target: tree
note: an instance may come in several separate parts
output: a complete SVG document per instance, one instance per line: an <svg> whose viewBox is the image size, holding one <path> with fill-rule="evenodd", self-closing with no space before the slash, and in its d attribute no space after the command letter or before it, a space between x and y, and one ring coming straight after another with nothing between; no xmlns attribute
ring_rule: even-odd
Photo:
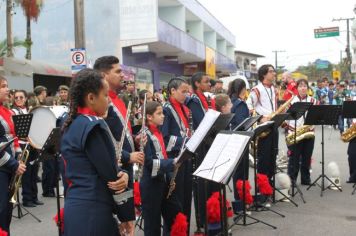
<svg viewBox="0 0 356 236"><path fill-rule="evenodd" d="M7 44L7 39L3 39L5 40L0 41L0 58L5 57L7 54L8 47ZM25 41L21 40L19 40L19 39L15 37L13 43L13 48L20 47L25 47L26 49L26 45Z"/></svg>
<svg viewBox="0 0 356 236"><path fill-rule="evenodd" d="M27 59L31 59L31 50L32 46L31 31L31 21L37 22L41 10L43 5L43 1L41 0L16 0L17 3L20 4L23 10L24 14L26 18L26 41L25 39L26 47L26 53L25 58Z"/></svg>

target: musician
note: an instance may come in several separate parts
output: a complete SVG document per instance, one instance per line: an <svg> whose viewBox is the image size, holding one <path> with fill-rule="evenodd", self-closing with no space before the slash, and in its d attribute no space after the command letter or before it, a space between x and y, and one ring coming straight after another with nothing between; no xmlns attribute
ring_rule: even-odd
<svg viewBox="0 0 356 236"><path fill-rule="evenodd" d="M152 92L149 91L145 89L143 90L141 90L138 95L138 104L139 106L136 112L134 122L135 125L141 125L142 123L142 109L145 97L146 94L146 101L153 101L153 96Z"/></svg>
<svg viewBox="0 0 356 236"><path fill-rule="evenodd" d="M248 107L245 101L246 93L246 83L240 79L236 79L229 83L228 94L231 99L232 103L231 113L235 114L231 121L231 129L233 130L239 125L247 118L250 116ZM246 152L236 170L233 176L233 180L234 194L235 200L240 200L236 186L236 182L239 180L248 180L249 173L249 169L248 152Z"/></svg>
<svg viewBox="0 0 356 236"><path fill-rule="evenodd" d="M20 153L21 149L17 140L16 140L8 147L4 151L0 153L0 228L5 231L10 232L10 226L12 215L13 205L9 201L12 196L9 196L9 190L10 182L12 178L15 174L21 175L26 171L26 166L22 163L17 161L16 158ZM4 77L0 76L0 139L0 143L6 142L15 137L14 125L11 117L13 113L2 105L9 100L9 90L7 81Z"/></svg>
<svg viewBox="0 0 356 236"><path fill-rule="evenodd" d="M282 82L286 85L286 89L284 93L283 100L286 101L290 99L293 96L298 94L296 83L292 77L291 73L287 71L282 74Z"/></svg>
<svg viewBox="0 0 356 236"><path fill-rule="evenodd" d="M177 157L182 149L182 146L184 139L190 136L189 128L189 122L190 110L184 105L189 89L189 85L184 79L178 78L172 78L167 85L168 95L169 95L168 100L163 106L164 118L163 124L161 128L166 148L167 154L169 159L173 159ZM180 167L177 175L175 179L175 188L173 194L175 194L183 210L184 215L188 216L188 221L189 223L191 212L192 186L191 167L191 161L187 159Z"/></svg>
<svg viewBox="0 0 356 236"><path fill-rule="evenodd" d="M61 152L66 164L66 178L70 182L66 197L64 208L64 235L70 236L71 235L105 235L118 236L118 229L116 221L111 214L118 209L113 197L114 193L122 192L127 186L128 178L127 174L118 169L114 145L110 132L104 120L100 117L104 116L107 111L108 105L108 86L101 74L91 69L84 69L77 73L73 80L70 91L71 101L71 106L68 118L63 127L63 134L61 144Z"/></svg>
<svg viewBox="0 0 356 236"><path fill-rule="evenodd" d="M298 175L300 168L301 176L301 185L310 185L311 181L310 176L310 171L311 159L314 147L314 127L306 129L306 132L312 132L307 138L303 139L299 143L288 146L289 152L288 173L293 183L296 183ZM303 79L299 79L297 82L298 95L293 98L291 104L298 102L312 102L313 104L317 104L316 100L308 95L309 86L307 80ZM293 119L287 122L288 134L294 134L294 127L295 123ZM304 125L306 114L298 119L296 124L297 130Z"/></svg>
<svg viewBox="0 0 356 236"><path fill-rule="evenodd" d="M58 89L58 98L57 96L55 100L56 105L62 105L67 106L69 105L69 101L68 97L69 87L65 85L60 85Z"/></svg>
<svg viewBox="0 0 356 236"><path fill-rule="evenodd" d="M37 176L38 163L33 161L37 158L38 154L36 150L28 145L30 154L28 160L26 164L26 171L22 178L22 188L23 206L28 207L34 207L38 205L43 205L43 202L38 200L38 189L36 180ZM16 90L14 93L14 103L12 107L12 111L15 115L28 114L27 103L27 95L26 91L22 90ZM22 150L24 149L27 143L25 140L19 140L19 143Z"/></svg>
<svg viewBox="0 0 356 236"><path fill-rule="evenodd" d="M256 113L263 116L259 122L263 123L269 120L272 113L276 111L277 107L277 100L278 96L275 88L273 84L275 80L276 76L276 72L273 66L269 64L265 64L260 67L258 71L258 78L259 82L256 86L252 88L248 101L249 103L248 105L254 109ZM278 132L272 131L269 135L263 138L259 138L258 142L257 155L258 162L257 169L258 173L267 175L270 179L274 174L274 164L275 152L278 148Z"/></svg>
<svg viewBox="0 0 356 236"><path fill-rule="evenodd" d="M94 68L102 73L109 86L109 92L110 102L107 116L105 120L110 128L113 135L117 142L120 142L121 137L125 124L125 120L127 109L124 103L117 95L115 91L119 90L121 88L123 79L123 74L120 67L118 58L114 56L104 56L99 58L95 61ZM140 152L135 152L135 146L130 123L129 121L124 141L121 160L122 162L122 168L128 172L129 176L128 188L133 188L133 163L143 164L144 160L144 153ZM133 198L129 198L127 202L119 207L118 216L119 220L123 223L120 226L121 230L133 235L134 229L135 211ZM140 140L140 136L136 136L134 141L138 144Z"/></svg>
<svg viewBox="0 0 356 236"><path fill-rule="evenodd" d="M144 150L145 154L145 160L143 174L140 184L141 197L142 201L142 212L144 220L144 232L145 236L152 236L161 235L161 216L163 217L164 223L164 231L163 235L169 235L173 220L180 210L177 200L171 199L175 197L174 193L169 200L167 197L169 181L167 181L167 174L173 171L176 160L168 157L162 133L160 132L159 127L163 124L164 120L163 108L160 103L153 101L146 104L146 115L147 125L146 129L147 139L147 143Z"/></svg>
<svg viewBox="0 0 356 236"><path fill-rule="evenodd" d="M37 86L34 88L34 92L35 96L30 99L29 99L28 103L29 109L42 105L45 105L45 100L47 96L47 88L43 86L39 85L41 86Z"/></svg>
<svg viewBox="0 0 356 236"><path fill-rule="evenodd" d="M347 179L347 183L356 183L356 138L354 138L349 142L348 147L348 156L349 170L350 176L348 180ZM356 119L353 119L353 123L351 127L351 130L356 124ZM356 97L353 97L353 100L356 100Z"/></svg>
<svg viewBox="0 0 356 236"><path fill-rule="evenodd" d="M211 86L209 76L201 72L196 72L191 78L191 85L193 90L190 98L185 102L192 113L193 127L194 130L198 128L208 109L216 109L215 104L215 100L209 96L207 97L203 94L210 91ZM194 184L193 190L194 192L194 198L196 214L196 218L197 226L198 230L205 225L206 213L206 202L211 192L216 191L215 185L209 183L209 187L205 189L205 181L198 179ZM193 166L193 171L200 165L207 152L210 147L201 146L196 155L192 164Z"/></svg>

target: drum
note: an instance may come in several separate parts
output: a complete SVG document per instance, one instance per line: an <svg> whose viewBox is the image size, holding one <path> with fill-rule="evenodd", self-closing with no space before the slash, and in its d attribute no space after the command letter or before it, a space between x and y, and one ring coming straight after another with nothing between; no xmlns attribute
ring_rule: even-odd
<svg viewBox="0 0 356 236"><path fill-rule="evenodd" d="M57 119L63 115L64 113L69 111L69 108L66 106L40 106L36 107L29 112L33 114L32 122L29 130L28 138L31 146L37 149L42 149L42 148L51 132L53 128L56 128Z"/></svg>

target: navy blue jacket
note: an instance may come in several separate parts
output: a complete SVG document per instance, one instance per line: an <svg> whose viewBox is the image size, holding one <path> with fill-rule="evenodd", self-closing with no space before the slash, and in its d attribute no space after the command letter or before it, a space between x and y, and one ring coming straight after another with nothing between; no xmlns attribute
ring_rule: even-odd
<svg viewBox="0 0 356 236"><path fill-rule="evenodd" d="M231 113L235 114L231 121L231 129L235 129L238 125L240 125L242 121L249 117L249 110L247 106L246 102L238 98L232 96L231 101L233 105L231 109Z"/></svg>
<svg viewBox="0 0 356 236"><path fill-rule="evenodd" d="M199 97L195 95L193 95L188 99L186 100L186 104L192 113L193 123L193 129L196 130L203 119L205 115L205 111L201 104Z"/></svg>
<svg viewBox="0 0 356 236"><path fill-rule="evenodd" d="M17 169L19 165L18 161L15 159L16 153L15 155L15 150L14 143L11 143L5 150L0 153L0 171L1 171L9 173L14 173ZM12 139L14 137L13 136L10 132L9 128L7 125L5 120L0 116L0 121L1 119L0 126L0 144L4 143Z"/></svg>
<svg viewBox="0 0 356 236"><path fill-rule="evenodd" d="M107 182L117 180L118 167L117 168L115 151L112 140L108 132L108 128L103 119L93 116L78 115L64 133L61 142L61 152L66 164L65 176L70 182L66 197L66 200L82 200L93 201L104 204L116 211L116 205L112 196L112 192L107 186Z"/></svg>
<svg viewBox="0 0 356 236"><path fill-rule="evenodd" d="M166 103L165 103L163 107L164 116L164 122L162 126L161 127L161 131L163 135L164 141L166 148L168 158L173 158L177 157L181 149L186 133L185 127L183 122L179 117L178 113L176 113L172 105L168 102ZM172 113L174 112L175 114Z"/></svg>

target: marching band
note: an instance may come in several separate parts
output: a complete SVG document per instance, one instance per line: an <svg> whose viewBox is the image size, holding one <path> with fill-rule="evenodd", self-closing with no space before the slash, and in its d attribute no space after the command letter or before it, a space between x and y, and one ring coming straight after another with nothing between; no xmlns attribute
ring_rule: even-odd
<svg viewBox="0 0 356 236"><path fill-rule="evenodd" d="M300 102L310 102L318 106L318 100L308 95L310 88L307 80L301 78L296 82L292 81L288 73L284 74L289 93L288 98L282 106L278 107L278 92L275 86L276 74L275 68L271 64L262 65L258 71L258 83L249 92L245 82L239 78L230 82L227 93L211 94L210 76L198 71L190 78L190 82L183 78L175 77L170 80L167 86L167 97L165 102L156 101L151 90L139 90L137 104L131 105L135 98L131 99L127 104L118 96L118 92L124 88L123 74L117 56L106 56L96 59L93 69L82 69L73 79L70 87L63 85L58 88L59 96L52 104L68 106L69 110L60 114L57 124L61 129L60 160L62 180L65 187L65 195L63 227L62 235L135 235L135 221L141 217L144 223L144 235L149 236L164 235L183 235L190 235L192 197L194 201L196 229L195 235L204 235L202 229L207 227L210 211L207 203L219 188L217 183L195 178L192 174L202 162L209 149L209 145L203 145L188 159L178 165L179 158L189 140L199 126L208 110L212 109L224 114L235 114L226 130L232 131L246 119L256 114L261 115L260 124L270 121L276 114L285 112L292 104ZM6 78L0 77L0 142L7 145L0 153L0 229L10 232L13 205L10 201L10 187L12 178L17 175L23 175L22 186L23 205L29 207L44 204L38 200L37 180L38 164L36 160L39 151L30 140L17 140L12 116L30 113L37 107L42 107L46 102L46 88L42 86L36 87L32 103L24 90L15 91L12 111L4 107L9 98L9 90ZM306 114L296 121L286 121L286 140L288 151L288 174L295 185L300 169L302 185L311 184L310 171L315 136L314 127L304 125ZM257 149L257 173L267 176L269 184L276 173L275 166L279 134L278 129L272 129L264 135L259 136L255 145ZM348 156L350 175L348 182L356 184L356 132L354 124L347 130ZM248 180L249 165L247 161L239 163L232 177L235 200L241 200L242 196L237 182ZM134 182L139 182L141 205L138 209L132 195L121 199L122 194L134 189ZM16 158L23 152L24 145L31 144L29 161L24 163ZM43 187L43 196L55 196L54 187L50 180ZM49 170L52 163L43 162L44 178L52 178ZM296 144L292 137L296 133L298 137ZM141 174L135 173L137 165ZM248 160L248 152L242 157ZM14 142L6 144L14 138Z"/></svg>

